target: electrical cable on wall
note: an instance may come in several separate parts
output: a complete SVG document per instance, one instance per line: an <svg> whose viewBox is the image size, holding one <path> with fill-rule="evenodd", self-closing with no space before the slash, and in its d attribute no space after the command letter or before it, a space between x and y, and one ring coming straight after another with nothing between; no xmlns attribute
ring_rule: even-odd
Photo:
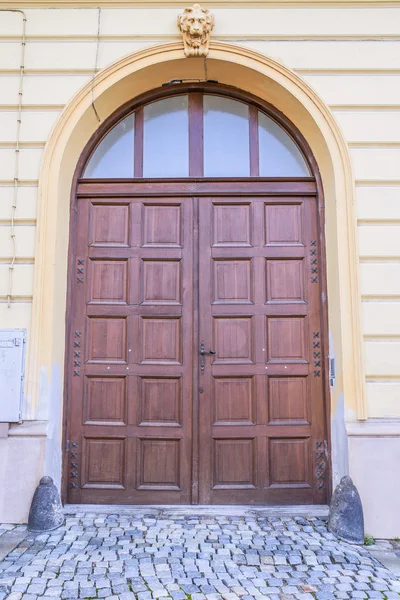
<svg viewBox="0 0 400 600"><path fill-rule="evenodd" d="M95 63L94 70L92 78L92 86L91 90L92 102L92 107L98 122L101 122L101 119L99 115L95 105L94 92L94 79L97 73L98 67L99 46L100 40L101 16L101 8L99 7L97 8L98 12L97 33L96 53L95 58Z"/></svg>
<svg viewBox="0 0 400 600"><path fill-rule="evenodd" d="M9 272L7 298L8 307L10 308L11 304L13 277L13 272L16 259L17 249L15 230L15 217L17 208L19 181L19 164L20 142L20 133L22 117L22 106L23 84L23 80L25 68L26 28L27 20L26 14L21 9L4 9L0 8L0 12L8 12L19 13L23 16L21 43L21 54L19 74L18 99L16 138L14 169L14 187L12 208L11 215L11 227L12 255L11 262L9 266Z"/></svg>

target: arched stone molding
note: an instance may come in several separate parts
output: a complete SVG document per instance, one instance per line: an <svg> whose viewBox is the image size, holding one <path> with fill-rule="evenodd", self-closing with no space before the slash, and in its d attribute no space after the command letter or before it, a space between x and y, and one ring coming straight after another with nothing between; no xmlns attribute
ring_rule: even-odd
<svg viewBox="0 0 400 600"><path fill-rule="evenodd" d="M65 108L46 145L40 172L33 309L28 361L26 403L24 409L24 419L48 419L51 414L52 438L60 456L65 340L65 321L70 198L73 175L81 152L99 124L92 106L93 98L102 121L128 100L173 79L204 79L206 71L209 78L254 94L275 106L293 122L308 141L319 167L324 189L326 221L326 244L329 329L332 349L337 359L337 379L331 395L331 413L343 412L346 420L365 419L364 396L364 383L358 278L358 259L354 202L355 191L348 148L328 107L307 83L286 67L263 55L239 46L212 41L207 66L202 58L184 59L182 43L165 44L149 48L127 56L102 71L73 98ZM48 464L47 474L60 477L59 461L50 457L54 467Z"/></svg>

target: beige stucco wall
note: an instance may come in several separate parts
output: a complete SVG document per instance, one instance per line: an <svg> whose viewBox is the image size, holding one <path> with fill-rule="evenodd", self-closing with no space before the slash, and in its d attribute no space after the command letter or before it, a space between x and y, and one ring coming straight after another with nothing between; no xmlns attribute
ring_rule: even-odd
<svg viewBox="0 0 400 600"><path fill-rule="evenodd" d="M345 418L353 423L350 433L350 470L360 488L367 509L369 533L394 537L400 533L400 521L395 522L395 511L386 512L384 520L370 517L382 499L373 492L376 470L389 476L400 453L400 231L400 37L398 33L400 6L351 5L333 6L321 4L292 6L244 3L232 6L205 4L213 10L217 21L212 37L263 53L286 65L313 87L333 113L349 146L356 187L366 386L366 414L375 427L373 435L356 426L354 408L344 407ZM29 333L33 282L38 174L45 143L64 106L93 75L98 42L98 65L101 69L131 52L165 42L179 40L175 22L179 6L146 7L101 8L100 35L97 41L98 8L27 8L27 37L21 130L20 185L16 218L17 259L14 271L11 308L7 308L8 268L12 251L10 231L20 55L21 14L0 13L0 328L26 327ZM25 417L47 420L52 409L45 401L34 409L25 404ZM20 443L21 456L25 453L18 426L14 426L4 444ZM0 518L24 520L26 507L7 515L0 499ZM367 460L381 451L384 443L386 460L380 466ZM35 432L35 440L44 438L47 430L44 425ZM388 421L393 421L389 437L386 432ZM6 476L0 462L0 477Z"/></svg>

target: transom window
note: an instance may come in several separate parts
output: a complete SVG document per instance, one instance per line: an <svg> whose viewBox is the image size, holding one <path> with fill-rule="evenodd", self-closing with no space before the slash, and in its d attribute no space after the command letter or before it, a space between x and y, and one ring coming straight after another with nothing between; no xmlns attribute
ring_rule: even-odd
<svg viewBox="0 0 400 600"><path fill-rule="evenodd" d="M272 118L255 107L238 100L219 95L193 92L157 100L137 109L121 120L104 136L90 157L84 172L84 178L105 178L110 179L142 177L146 178L229 177L310 177L310 170L302 153L294 139Z"/></svg>

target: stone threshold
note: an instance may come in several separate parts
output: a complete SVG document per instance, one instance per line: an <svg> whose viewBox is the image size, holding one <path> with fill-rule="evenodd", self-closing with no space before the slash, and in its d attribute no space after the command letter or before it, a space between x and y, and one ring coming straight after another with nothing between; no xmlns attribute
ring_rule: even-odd
<svg viewBox="0 0 400 600"><path fill-rule="evenodd" d="M65 515L75 515L88 513L101 514L116 514L126 516L143 515L144 511L147 515L161 516L165 517L192 516L262 517L293 517L316 518L326 518L329 514L329 506L327 505L264 506L216 505L110 505L88 504L66 504L63 509Z"/></svg>

